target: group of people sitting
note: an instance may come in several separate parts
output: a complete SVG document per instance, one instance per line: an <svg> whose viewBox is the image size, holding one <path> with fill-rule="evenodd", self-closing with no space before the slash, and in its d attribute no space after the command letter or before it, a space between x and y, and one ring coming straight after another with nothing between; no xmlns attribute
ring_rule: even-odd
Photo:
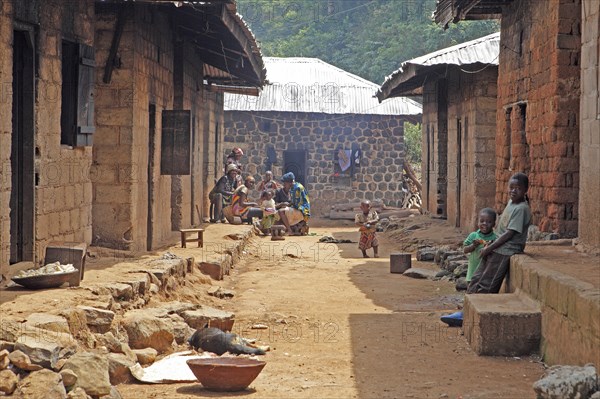
<svg viewBox="0 0 600 399"><path fill-rule="evenodd" d="M249 175L242 181L241 172L241 158L244 152L239 148L234 148L232 152L228 157L225 169L225 175L220 178L209 194L211 205L211 222L227 222L234 224L255 222L255 228L268 235L277 229L273 226L280 225L284 226L287 235L308 235L308 220L310 216L310 204L307 191L303 185L295 181L295 175L291 172L285 173L280 180L281 184L274 180L271 170L266 172L263 180L257 188L260 193L260 203L249 201L249 192L255 188L256 183L255 178Z"/></svg>

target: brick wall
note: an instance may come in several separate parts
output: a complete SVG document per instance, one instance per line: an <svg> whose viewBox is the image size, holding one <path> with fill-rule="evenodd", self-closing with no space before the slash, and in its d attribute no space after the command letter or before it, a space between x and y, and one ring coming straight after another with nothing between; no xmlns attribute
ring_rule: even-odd
<svg viewBox="0 0 600 399"><path fill-rule="evenodd" d="M182 58L180 72L176 72L175 61L176 53L174 39L167 16L141 5L135 7L135 17L126 23L119 49L121 65L113 71L112 81L107 86L98 78L97 123L100 133L95 145L94 163L107 172L105 178L95 183L94 222L94 237L100 245L126 249L145 250L149 240L153 248L171 237L173 230L199 223L198 206L201 219L208 216L206 201L208 182L214 180L214 142L209 139L221 141L223 136L214 134L216 128L222 125L223 95L206 92L203 87L202 62L187 43L179 54ZM175 109L191 110L193 119L192 175L183 176L161 175L160 165L161 147L162 111ZM116 21L116 12L107 11L98 16L97 40L98 44L98 74L102 76ZM155 129L152 152L150 140L150 104L155 105ZM153 165L149 174L149 163L153 156ZM152 180L152 190L149 190L149 175ZM175 79L177 73L184 74ZM116 190L120 196L113 195Z"/></svg>
<svg viewBox="0 0 600 399"><path fill-rule="evenodd" d="M238 146L244 150L244 175L252 174L260 181L268 166L268 147L272 146L277 159L272 168L275 178L282 176L284 151L306 151L306 166L307 170L306 187L309 192L313 215L320 215L329 211L331 205L335 203L356 202L365 198L370 200L381 199L388 205L399 206L403 197L400 185L405 152L403 138L403 125L405 120L418 121L413 117L370 115L332 115L315 113L253 112L225 112L225 150ZM336 154L339 149L351 150L354 144L363 152L360 166L352 178L349 173L336 175ZM259 194L253 192L253 199Z"/></svg>
<svg viewBox="0 0 600 399"><path fill-rule="evenodd" d="M11 179L11 165L10 161L11 151L12 109L12 99L11 97L12 89L12 1L2 1L0 5L0 99L0 269L4 275L4 268L8 267L10 256L10 212L9 205L10 201Z"/></svg>
<svg viewBox="0 0 600 399"><path fill-rule="evenodd" d="M579 150L580 36L581 0L555 0L551 1L514 2L503 8L501 46L498 86L496 189L496 208L503 208L508 201L507 183L511 175L522 170L529 175L531 206L534 216L534 222L543 231L554 231L566 236L577 235L579 176Z"/></svg>
<svg viewBox="0 0 600 399"><path fill-rule="evenodd" d="M447 215L449 223L460 228L466 233L476 229L478 212L481 208L494 206L495 188L494 180L495 168L495 136L497 73L497 67L488 67L480 72L473 74L464 73L457 69L451 69L448 75L448 150Z"/></svg>
<svg viewBox="0 0 600 399"><path fill-rule="evenodd" d="M67 39L92 46L94 39L94 6L92 0L76 2L61 0L49 0L30 7L20 7L34 12L19 15L19 21L34 25L40 23L36 31L37 73L35 92L34 115L29 116L34 122L34 167L35 195L27 200L34 201L34 239L33 260L37 263L42 263L45 249L49 241L64 241L91 242L91 210L92 202L90 174L91 158L91 147L70 148L61 144L61 98L62 76L61 70L62 40ZM12 50L13 26L13 1L2 1L0 6L0 77L2 84L2 100L0 104L0 161L2 165L2 182L0 194L0 248L2 252L0 264L3 268L8 264L10 252L10 218L9 203L11 188L10 156L12 137L12 72L13 63Z"/></svg>
<svg viewBox="0 0 600 399"><path fill-rule="evenodd" d="M579 239L584 246L595 252L600 251L600 228L597 221L600 220L600 178L598 174L598 165L600 165L600 104L598 96L599 89L598 80L600 72L598 65L600 58L599 48L600 36L599 28L600 24L600 11L596 0L584 0L582 7L583 18L582 22L581 85L582 89L580 113L581 117L580 130L580 170L579 215Z"/></svg>

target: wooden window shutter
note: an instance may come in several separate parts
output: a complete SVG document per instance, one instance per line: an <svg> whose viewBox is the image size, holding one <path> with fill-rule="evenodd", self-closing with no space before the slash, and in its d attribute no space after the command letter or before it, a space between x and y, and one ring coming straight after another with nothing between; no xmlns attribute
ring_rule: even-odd
<svg viewBox="0 0 600 399"><path fill-rule="evenodd" d="M77 125L76 146L91 146L93 142L92 136L95 131L94 120L94 105L93 90L95 83L95 57L94 48L80 43L79 50L77 109Z"/></svg>
<svg viewBox="0 0 600 399"><path fill-rule="evenodd" d="M191 110L162 110L161 157L161 175L191 175Z"/></svg>

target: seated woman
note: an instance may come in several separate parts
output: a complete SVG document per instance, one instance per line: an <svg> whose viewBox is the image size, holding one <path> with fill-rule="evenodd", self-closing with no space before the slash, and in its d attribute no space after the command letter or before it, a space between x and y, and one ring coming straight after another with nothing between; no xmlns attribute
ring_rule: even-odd
<svg viewBox="0 0 600 399"><path fill-rule="evenodd" d="M223 213L230 223L234 223L236 215L244 222L251 222L253 217L262 218L263 216L263 212L261 208L259 208L257 203L253 202L247 202L247 198L249 190L254 188L255 180L253 176L248 176L245 180L244 184L237 188L232 195L231 205L224 208Z"/></svg>
<svg viewBox="0 0 600 399"><path fill-rule="evenodd" d="M304 235L308 234L308 220L310 216L310 204L307 191L302 184L295 182L295 176L291 171L282 176L283 187L277 190L275 198L280 219L285 226L288 235Z"/></svg>
<svg viewBox="0 0 600 399"><path fill-rule="evenodd" d="M222 214L223 208L231 203L231 199L234 191L238 185L237 174L238 176L238 170L235 164L229 164L226 168L226 174L220 178L214 188L209 192L209 199L211 204L210 217L210 223L220 222L218 221L224 222L225 220Z"/></svg>

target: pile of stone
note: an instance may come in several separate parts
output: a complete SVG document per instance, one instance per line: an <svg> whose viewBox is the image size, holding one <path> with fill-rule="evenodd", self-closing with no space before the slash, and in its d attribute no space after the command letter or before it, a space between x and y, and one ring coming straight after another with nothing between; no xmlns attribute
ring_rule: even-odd
<svg viewBox="0 0 600 399"><path fill-rule="evenodd" d="M24 320L4 318L0 327L0 392L17 397L26 397L35 391L36 397L64 399L87 398L117 399L121 397L115 385L134 381L130 369L137 364L146 365L153 363L159 355L171 353L180 345L187 347L187 340L196 329L208 324L230 331L234 322L234 314L200 305L180 302L167 302L156 308L134 309L118 315L109 310L85 306L64 310L57 314L33 313Z"/></svg>
<svg viewBox="0 0 600 399"><path fill-rule="evenodd" d="M468 265L468 261L467 257L462 251L446 246L439 247L425 246L420 246L417 251L416 255L417 261L432 261L439 265L441 270L435 274L435 280L454 281L458 291L466 290L467 286L465 278L467 273Z"/></svg>

